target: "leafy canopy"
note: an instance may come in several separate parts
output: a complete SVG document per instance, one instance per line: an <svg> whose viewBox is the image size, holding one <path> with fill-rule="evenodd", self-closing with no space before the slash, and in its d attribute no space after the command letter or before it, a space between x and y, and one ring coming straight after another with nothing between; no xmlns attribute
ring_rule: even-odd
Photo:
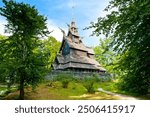
<svg viewBox="0 0 150 117"><path fill-rule="evenodd" d="M46 24L46 18L38 13L38 10L33 6L28 5L30 4L18 3L12 0L6 1L8 0L3 0L4 6L0 8L0 15L4 16L8 22L5 26L5 32L11 33L11 37L10 35L7 39L1 41L0 52L4 57L5 58L1 60L3 64L4 63L10 63L6 65L5 64L6 69L10 72L6 74L10 74L13 70L13 75L9 76L9 77L18 79L20 83L20 99L24 99L24 85L26 84L30 84L35 87L36 83L40 81L45 70L46 62L48 57L44 53L42 50L42 44L40 39L38 38L41 36L47 35L49 33Z"/></svg>
<svg viewBox="0 0 150 117"><path fill-rule="evenodd" d="M121 59L120 62L120 68L124 73L121 80L123 89L136 93L143 94L147 94L149 89L150 89L150 58L150 23L150 1L148 0L112 0L108 6L105 10L106 11L110 11L112 12L105 17L99 17L96 23L92 22L90 27L88 28L94 28L95 30L93 33L97 35L104 34L107 36L111 36L113 38L112 45L116 51L122 54L124 54Z"/></svg>
<svg viewBox="0 0 150 117"><path fill-rule="evenodd" d="M58 53L59 50L61 45L61 42L57 41L54 37L51 36L49 37L48 38L43 40L43 46L44 44L43 49L43 50L45 53L46 55L46 53L50 55L48 58L47 64L47 68L50 69L51 69L51 66L54 61L55 58Z"/></svg>
<svg viewBox="0 0 150 117"><path fill-rule="evenodd" d="M120 73L120 72L118 68L118 63L120 56L119 54L112 49L114 48L110 46L112 45L110 45L113 40L113 38L108 38L106 39L100 39L99 45L94 47L93 50L94 48L95 56L96 60L104 67L105 67L108 72L113 76L114 76L115 79Z"/></svg>
<svg viewBox="0 0 150 117"><path fill-rule="evenodd" d="M14 34L24 35L26 36L31 35L33 37L37 37L39 35L47 34L48 32L46 25L46 21L47 19L41 15L40 15L38 11L35 7L36 6L30 6L29 4L25 4L22 2L23 3L18 3L13 0L9 0L9 2L6 1L8 0L3 0L3 2L5 5L4 7L0 8L0 14L6 18L8 22L9 23L5 25L6 27L6 32Z"/></svg>

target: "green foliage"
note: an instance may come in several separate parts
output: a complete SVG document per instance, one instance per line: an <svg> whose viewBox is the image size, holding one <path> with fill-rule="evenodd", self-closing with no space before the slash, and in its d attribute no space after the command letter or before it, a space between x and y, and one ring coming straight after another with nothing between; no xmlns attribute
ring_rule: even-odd
<svg viewBox="0 0 150 117"><path fill-rule="evenodd" d="M88 93L94 93L95 92L94 87L94 81L90 79L92 78L90 78L86 77L85 79L84 77L83 84L83 85L86 89Z"/></svg>
<svg viewBox="0 0 150 117"><path fill-rule="evenodd" d="M65 79L61 81L62 83L62 87L64 88L68 88L69 80L67 79Z"/></svg>
<svg viewBox="0 0 150 117"><path fill-rule="evenodd" d="M60 81L62 84L63 89L64 88L68 88L69 82L73 81L74 79L72 75L71 74L67 74L61 73L63 74L59 74L55 80L58 81Z"/></svg>
<svg viewBox="0 0 150 117"><path fill-rule="evenodd" d="M47 68L50 69L52 64L53 63L56 56L58 52L61 45L61 42L57 41L54 37L50 36L50 37L47 38L49 39L44 39L43 42L44 45L43 50L45 53L46 54L50 55L48 57L47 65Z"/></svg>
<svg viewBox="0 0 150 117"><path fill-rule="evenodd" d="M48 31L46 25L46 18L39 14L37 10L33 5L33 7L28 4L20 3L18 3L12 0L9 1L3 0L4 6L0 8L0 15L4 16L8 22L6 26L5 32L11 33L12 35L7 38L0 41L0 54L2 55L1 60L3 67L4 65L4 70L8 76L7 77L11 79L18 80L20 83L20 99L24 99L24 85L27 84L31 84L32 86L36 86L38 82L40 82L46 70L46 66L45 62L47 61L47 55L43 52L41 40L38 38L41 36L47 35Z"/></svg>
<svg viewBox="0 0 150 117"><path fill-rule="evenodd" d="M113 60L115 56L112 56L116 53L113 51L113 48L110 48L110 43L112 42L112 38L110 38L103 40L104 39L100 39L100 44L98 46L94 47L95 55L97 56L95 56L97 61L98 61L105 67L110 66L111 65Z"/></svg>
<svg viewBox="0 0 150 117"><path fill-rule="evenodd" d="M30 36L35 37L48 33L48 32L45 21L47 20L46 18L41 15L39 15L38 10L33 6L28 5L30 4L25 4L22 2L23 3L18 3L13 0L8 0L10 1L4 0L2 0L4 4L4 6L0 8L0 15L4 16L8 22L9 23L5 25L6 27L6 32L16 34L18 36L25 36L22 38L26 39L24 38L26 37L27 40L28 35L30 40Z"/></svg>
<svg viewBox="0 0 150 117"><path fill-rule="evenodd" d="M114 61L116 58L115 54L116 54L114 50L113 52L113 49L110 45L113 39L112 38L108 38L104 40L102 39L100 39L100 44L98 46L94 47L95 57L98 62L103 66L111 73L113 73L115 64L114 65Z"/></svg>
<svg viewBox="0 0 150 117"><path fill-rule="evenodd" d="M49 83L47 80L45 83L41 83L35 90L35 92L33 92L31 88L27 87L28 92L29 93L25 94L25 99L30 100L110 100L119 99L118 97L110 95L100 92L99 92L92 94L86 93L86 90L81 83L74 82L70 82L68 88L62 88L62 86L61 82L57 81L53 83L53 87L49 87ZM12 92L12 93L4 97L0 97L0 99L10 100L18 99L17 92ZM100 86L98 83L97 85L98 89ZM107 85L106 83L105 85Z"/></svg>
<svg viewBox="0 0 150 117"><path fill-rule="evenodd" d="M95 57L96 59L108 72L109 73L111 74L112 78L119 78L119 76L123 73L120 70L120 68L118 68L120 64L119 63L121 56L120 54L114 51L112 46L111 44L113 40L113 39L111 36L110 38L104 39L100 39L100 44L97 46L96 46L93 48L95 53ZM109 80L111 78L109 77L107 78L105 78Z"/></svg>
<svg viewBox="0 0 150 117"><path fill-rule="evenodd" d="M4 85L0 86L0 97L3 97L9 94L10 93L17 91L17 86L14 85L14 86L9 89L5 86L7 85L2 84Z"/></svg>
<svg viewBox="0 0 150 117"><path fill-rule="evenodd" d="M13 84L14 80L16 76L15 69L14 71L15 67L14 61L11 57L11 53L8 52L10 52L9 48L10 44L10 42L6 36L4 36L0 35L0 81L6 83L6 81L9 81L10 84Z"/></svg>
<svg viewBox="0 0 150 117"><path fill-rule="evenodd" d="M89 76L83 77L85 78L81 80L81 81L83 85L86 89L88 93L94 93L95 92L94 85L95 82L99 82L101 80L99 79L98 78L96 74L92 75L94 76Z"/></svg>
<svg viewBox="0 0 150 117"><path fill-rule="evenodd" d="M91 23L90 29L91 28L95 28L95 30L93 33L97 35L104 34L107 36L109 36L113 37L113 40L111 44L114 48L115 51L120 54L120 59L119 63L120 71L122 71L121 81L122 87L125 90L136 93L143 94L147 94L149 89L150 89L150 58L150 37L149 33L150 27L150 5L149 7L150 1L148 0L143 0L145 1L139 0L112 0L108 6L105 10L106 11L110 11L112 12L105 17L99 17L97 23Z"/></svg>

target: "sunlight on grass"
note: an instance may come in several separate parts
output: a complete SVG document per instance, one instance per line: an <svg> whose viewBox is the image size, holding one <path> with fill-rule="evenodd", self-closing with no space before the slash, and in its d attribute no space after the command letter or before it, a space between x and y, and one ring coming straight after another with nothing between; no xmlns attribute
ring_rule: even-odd
<svg viewBox="0 0 150 117"><path fill-rule="evenodd" d="M0 91L7 89L6 87L0 87Z"/></svg>
<svg viewBox="0 0 150 117"><path fill-rule="evenodd" d="M109 100L118 99L117 97L108 95L104 93L100 92L97 92L92 94L88 94L85 92L87 92L85 88L84 88L82 84L74 82L70 82L68 88L62 88L62 84L60 82L56 82L51 86L49 86L49 83L43 83L38 86L33 92L30 86L25 89L25 99L28 100L102 100L104 99ZM6 99L18 99L19 91L15 91L17 92L11 93L4 98Z"/></svg>
<svg viewBox="0 0 150 117"><path fill-rule="evenodd" d="M120 98L114 96L108 95L104 93L100 92L97 92L93 94L85 94L78 96L70 96L71 99L82 99L95 100L116 100Z"/></svg>
<svg viewBox="0 0 150 117"><path fill-rule="evenodd" d="M36 90L35 92L31 92L27 94L29 94L26 99L36 99L40 100L44 99L45 100L50 100L48 99L53 100L105 100L103 99L109 100L118 99L117 97L105 94L106 93L97 92L93 94L88 94L87 95L86 90L80 83L76 83L72 82L70 83L68 88L62 88L61 84L59 83L61 82L58 82L54 83L53 87L50 87L45 84L41 84Z"/></svg>
<svg viewBox="0 0 150 117"><path fill-rule="evenodd" d="M86 88L84 87L82 83L77 82L73 81L69 83L68 88L62 88L62 83L58 81L52 83L49 81L44 83L39 84L39 86L33 91L31 87L29 87L29 86L25 88L25 100L117 100L121 99L117 96L106 94L107 93L97 91L98 88L102 88L105 90L107 90L113 92L118 92L118 90L113 82L98 82L94 84L94 88L96 91L96 92L91 94L87 92ZM3 99L12 100L12 99L14 100L18 99L19 95L19 91L14 91L16 92L12 92L3 98ZM150 95L148 96L141 96L141 99L150 99Z"/></svg>

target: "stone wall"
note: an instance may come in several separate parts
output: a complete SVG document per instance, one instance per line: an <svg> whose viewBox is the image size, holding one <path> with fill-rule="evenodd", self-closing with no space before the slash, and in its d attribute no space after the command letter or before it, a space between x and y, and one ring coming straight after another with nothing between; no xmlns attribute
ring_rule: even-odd
<svg viewBox="0 0 150 117"><path fill-rule="evenodd" d="M73 78L80 78L81 79L87 76L93 76L94 74L98 75L99 78L104 80L109 78L110 79L111 79L111 75L108 73L103 73L89 72L82 72L68 71L51 71L46 77L47 80L52 79L56 77L60 74L67 74L73 76Z"/></svg>

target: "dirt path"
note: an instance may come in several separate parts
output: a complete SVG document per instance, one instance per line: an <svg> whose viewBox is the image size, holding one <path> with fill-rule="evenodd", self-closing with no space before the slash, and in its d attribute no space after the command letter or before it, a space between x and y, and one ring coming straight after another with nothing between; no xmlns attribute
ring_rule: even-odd
<svg viewBox="0 0 150 117"><path fill-rule="evenodd" d="M98 88L98 91L100 91L110 95L119 97L121 100L140 100L137 98L125 95L114 93L101 89L103 88Z"/></svg>

